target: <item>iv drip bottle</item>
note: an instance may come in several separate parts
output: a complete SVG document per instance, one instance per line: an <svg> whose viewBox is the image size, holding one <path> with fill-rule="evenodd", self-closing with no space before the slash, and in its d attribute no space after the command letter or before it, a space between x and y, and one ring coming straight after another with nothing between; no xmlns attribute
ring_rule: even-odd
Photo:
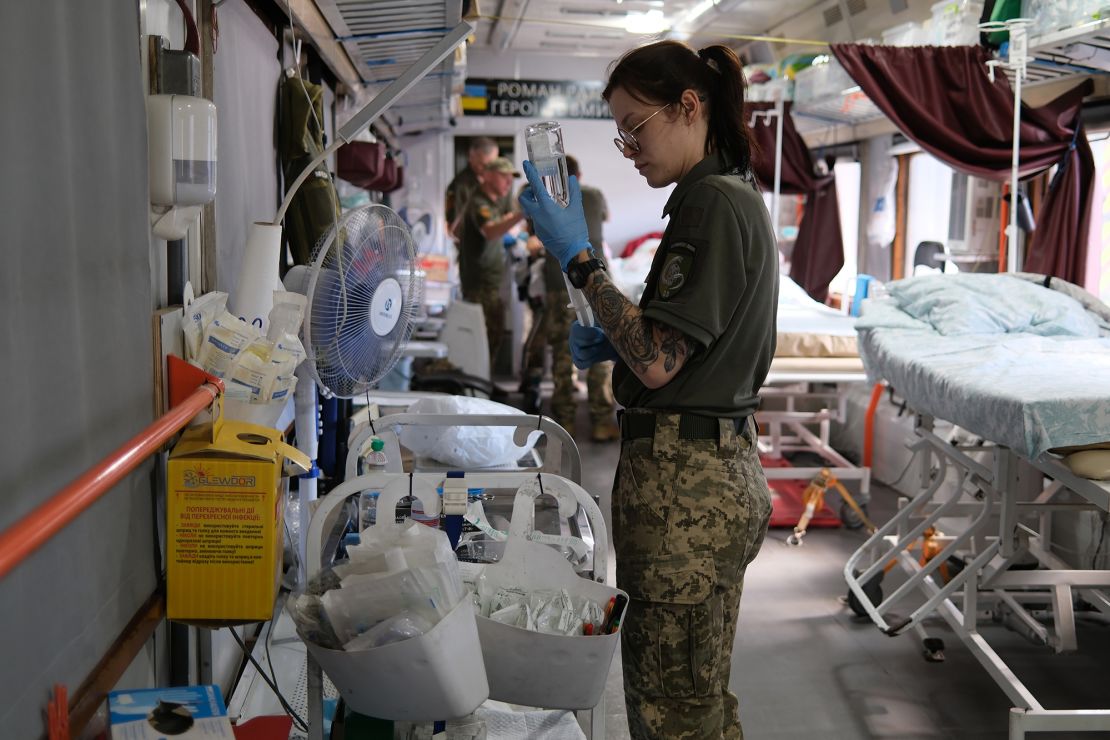
<svg viewBox="0 0 1110 740"><path fill-rule="evenodd" d="M525 133L525 140L529 159L539 174L546 190L555 202L564 208L568 206L570 196L569 192L567 168L561 126L558 122L548 121L527 126ZM564 280L572 306L576 313L579 324L589 327L595 325L591 307L582 292L571 285L568 277L564 274Z"/></svg>

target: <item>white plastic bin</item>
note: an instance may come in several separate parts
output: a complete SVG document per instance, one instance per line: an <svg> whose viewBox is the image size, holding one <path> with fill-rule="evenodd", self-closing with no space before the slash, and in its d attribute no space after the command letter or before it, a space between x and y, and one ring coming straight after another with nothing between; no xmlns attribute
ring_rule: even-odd
<svg viewBox="0 0 1110 740"><path fill-rule="evenodd" d="M340 692L348 706L359 713L383 719L421 721L454 719L470 714L489 697L489 686L486 679L472 599L464 597L452 611L424 635L372 649L357 651L330 650L306 641L307 648Z"/></svg>
<svg viewBox="0 0 1110 740"><path fill-rule="evenodd" d="M354 651L328 649L305 640L306 647L339 691L348 705L357 712L382 719L420 721L456 719L471 713L490 696L475 618L473 600L468 594L429 631L422 635L380 647ZM307 537L307 559L312 577L321 563L322 542L328 529L335 525L339 509L348 498L368 490L379 490L377 528L397 526L384 512L395 512L399 500L410 493L417 498L427 513L439 514L440 500L433 484L426 479L380 473L347 480L322 499L313 516Z"/></svg>
<svg viewBox="0 0 1110 740"><path fill-rule="evenodd" d="M795 101L800 103L839 95L856 84L839 63L835 59L831 59L826 63L818 64L799 71L795 77Z"/></svg>
<svg viewBox="0 0 1110 740"><path fill-rule="evenodd" d="M944 0L932 6L932 21L933 43L940 46L975 45L979 43L979 31L978 26L983 9L983 3L979 0Z"/></svg>
<svg viewBox="0 0 1110 740"><path fill-rule="evenodd" d="M602 697L614 654L620 638L619 633L590 636L568 636L544 634L505 624L479 616L476 620L491 698L513 704L554 709L590 709L597 705ZM602 605L607 604L610 598L622 592L617 589L577 577L565 559L553 549L533 543L521 543L529 550L527 555L536 569L529 568L528 587L533 588L565 588L573 596L588 598ZM503 563L520 554L507 549ZM570 573L570 579L557 577L564 566ZM487 566L486 573L496 570L499 565ZM540 578L544 571L553 578Z"/></svg>
<svg viewBox="0 0 1110 740"><path fill-rule="evenodd" d="M513 704L554 709L590 709L597 705L603 694L619 635L569 636L544 634L504 624L478 616L478 629L491 698ZM525 539L531 527L535 492L523 485L516 495L505 555L499 563L485 567L483 577L496 586L522 586L528 589L566 589L571 595L590 599L603 606L614 596L625 593L615 588L577 576L568 561L554 549ZM595 564L597 549L609 546L603 527L598 527L590 519L595 528ZM545 491L560 496L562 488L552 476L545 476Z"/></svg>
<svg viewBox="0 0 1110 740"><path fill-rule="evenodd" d="M784 78L774 78L764 83L749 85L745 92L745 99L751 102L774 102L780 98L786 102L794 99L795 81Z"/></svg>
<svg viewBox="0 0 1110 740"><path fill-rule="evenodd" d="M890 46L912 46L924 44L924 33L921 25L914 22L906 22L885 30L881 34L882 44Z"/></svg>

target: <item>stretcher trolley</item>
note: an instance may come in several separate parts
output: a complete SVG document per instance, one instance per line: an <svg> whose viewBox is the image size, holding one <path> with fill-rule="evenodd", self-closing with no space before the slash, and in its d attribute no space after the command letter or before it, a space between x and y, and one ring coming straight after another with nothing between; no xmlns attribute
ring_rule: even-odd
<svg viewBox="0 0 1110 740"><path fill-rule="evenodd" d="M352 500L376 491L375 526L395 520L388 512L404 515L406 505L420 504L426 518L436 518L444 505L443 528L459 538L453 545L468 574L483 571L488 582L500 585L525 580L537 589L564 589L574 596L604 603L616 597L607 528L597 501L573 479L581 475L577 449L566 431L546 418L520 415L486 417L446 415L394 414L377 419L352 437L347 469L358 469L362 449L373 435L385 441L388 465L351 478L320 500L307 531L307 565L310 577L334 558L344 524L352 521ZM542 634L477 616L478 643L456 652L464 664L445 668L435 665L434 650L420 652L420 642L441 644L432 632L449 630L454 611L427 634L375 650L410 646L420 657L389 681L368 681L351 687L351 677L359 673L334 662L335 657L309 647L307 691L310 737L321 737L324 671L348 701L378 690L393 697L391 707L415 697L416 705L400 711L395 719L418 719L430 722L460 716L482 699L480 689L487 686L489 698L518 705L574 710L592 738L604 738L604 688L619 634L571 636ZM514 428L519 442L538 429L548 435L542 460L534 458L511 470L453 471L423 469L436 464L414 459L409 472L400 470L399 428L404 425L502 425ZM369 704L348 703L358 711L390 719L372 699ZM455 634L473 640L475 635L460 616ZM405 671L418 681L431 677L432 686L405 686ZM418 704L438 692L444 708L438 715L435 702ZM546 469L569 468L567 477ZM461 532L457 526L461 517L466 520ZM365 518L355 515L361 529ZM459 605L469 610L469 599Z"/></svg>
<svg viewBox="0 0 1110 740"><path fill-rule="evenodd" d="M923 639L927 659L943 659L942 642L926 633L927 618L940 615L1012 702L1009 725L1013 740L1037 731L1110 731L1110 708L1046 709L990 641L993 632L978 623L987 616L1059 654L1078 650L1077 616L1081 608L1104 620L1110 616L1110 573L1095 547L1090 559L1063 540L1075 536L1079 520L1104 521L1110 509L1110 482L1081 477L1068 466L1076 452L1110 441L1110 332L1104 331L1110 310L1077 287L1038 277L1035 281L1012 275L966 275L917 278L890 284L891 300L874 302L859 323L860 351L872 379L890 383L917 413L913 449L920 458L920 491L850 557L843 572L858 608L889 636L912 630ZM903 582L883 588L879 580L892 562L906 575ZM938 421L950 422L959 431L944 437L936 431Z"/></svg>

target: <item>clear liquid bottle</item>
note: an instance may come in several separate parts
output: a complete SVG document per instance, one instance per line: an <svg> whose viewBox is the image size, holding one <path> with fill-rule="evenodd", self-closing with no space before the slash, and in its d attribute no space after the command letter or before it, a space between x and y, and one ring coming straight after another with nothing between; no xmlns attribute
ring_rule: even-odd
<svg viewBox="0 0 1110 740"><path fill-rule="evenodd" d="M569 197L568 175L561 126L558 122L548 121L527 126L525 133L525 140L529 159L540 176L545 188L554 201L564 208L569 204ZM579 323L584 326L594 326L594 320L591 307L582 292L571 284L568 277L564 274L564 282Z"/></svg>

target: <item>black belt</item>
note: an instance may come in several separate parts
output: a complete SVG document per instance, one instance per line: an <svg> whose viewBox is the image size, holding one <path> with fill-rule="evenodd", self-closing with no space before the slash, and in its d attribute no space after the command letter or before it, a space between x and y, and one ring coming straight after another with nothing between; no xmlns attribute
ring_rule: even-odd
<svg viewBox="0 0 1110 740"><path fill-rule="evenodd" d="M679 439L691 440L718 439L720 431L718 418L686 413L681 413L679 421ZM656 415L652 413L633 413L621 412L619 416L621 436L622 440L654 437L656 425ZM739 435L746 427L747 416L726 419L734 425L734 429Z"/></svg>

